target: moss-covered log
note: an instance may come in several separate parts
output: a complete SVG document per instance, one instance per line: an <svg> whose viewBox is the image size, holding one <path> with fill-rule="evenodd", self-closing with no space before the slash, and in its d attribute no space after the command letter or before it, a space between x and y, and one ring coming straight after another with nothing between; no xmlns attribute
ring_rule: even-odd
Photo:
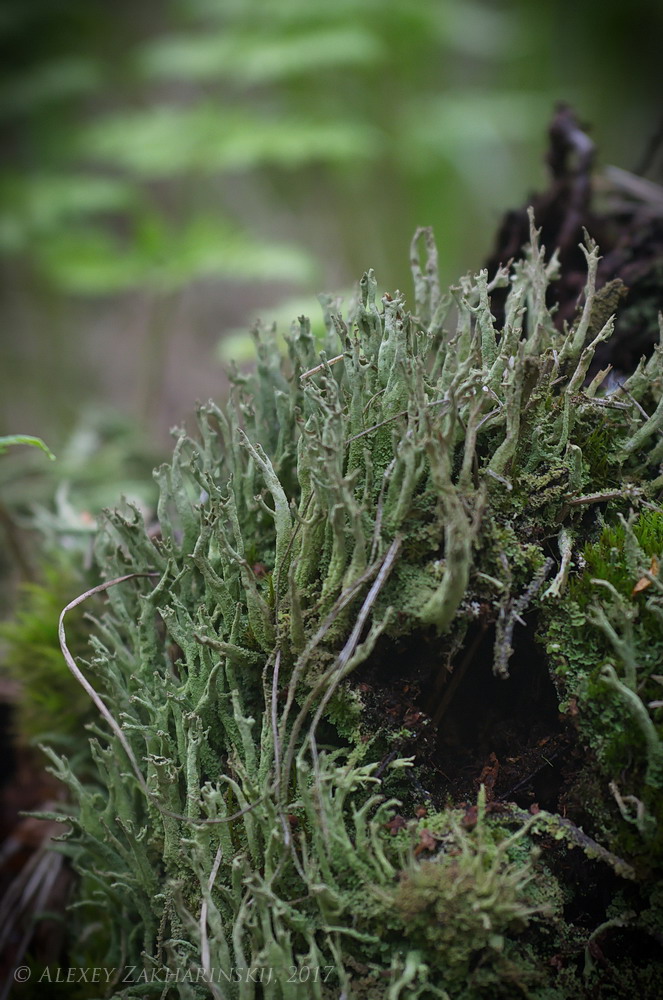
<svg viewBox="0 0 663 1000"><path fill-rule="evenodd" d="M326 341L316 344L305 318L295 325L282 357L273 330L259 330L256 375L235 374L230 404L201 407L198 437L179 436L171 465L159 469L158 531L130 507L110 513L97 542L97 560L109 582L107 614L93 625L93 659L81 669L106 706L92 740L98 783L83 786L65 761L52 754L55 770L72 788L70 852L81 875L78 918L99 932L82 940L80 962L117 968L114 997L249 998L473 998L653 996L662 969L652 956L662 920L656 877L661 865L661 594L658 568L663 546L660 461L663 372L659 350L611 395L587 375L596 347L612 334L612 320L595 325L597 248L584 247L588 274L583 301L572 324L559 331L545 300L557 261L546 258L532 226L530 247L511 271L467 277L443 296L438 288L433 238L421 232L413 242L414 306L399 293L379 296L373 273L363 276L357 301L344 317L328 304ZM526 713L529 734L546 712L565 755L557 790L542 803L522 795L544 766L546 739L502 753L475 740L484 767L445 774L442 748L472 740L461 719L481 725L491 711L487 690L509 718ZM490 295L498 287L507 291L503 326L492 318ZM500 787L501 773L521 759L521 781ZM640 954L627 945L638 934Z"/></svg>

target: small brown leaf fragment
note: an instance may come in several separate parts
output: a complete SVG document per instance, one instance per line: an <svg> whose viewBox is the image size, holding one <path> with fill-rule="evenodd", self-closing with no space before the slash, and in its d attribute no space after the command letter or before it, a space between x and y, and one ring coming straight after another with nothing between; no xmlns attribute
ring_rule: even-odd
<svg viewBox="0 0 663 1000"><path fill-rule="evenodd" d="M633 596L651 586L652 580L647 576L642 576L635 585L632 591L632 596ZM659 574L659 562L655 555L653 556L650 564L649 575L657 577Z"/></svg>
<svg viewBox="0 0 663 1000"><path fill-rule="evenodd" d="M421 806L416 808L415 813L416 818L423 818L427 816L427 810L425 806Z"/></svg>
<svg viewBox="0 0 663 1000"><path fill-rule="evenodd" d="M404 817L398 814L385 824L385 828L389 830L392 835L396 835L401 830L407 827L407 822Z"/></svg>
<svg viewBox="0 0 663 1000"><path fill-rule="evenodd" d="M408 709L403 718L403 725L406 727L415 727L420 721L422 719L423 713L412 708Z"/></svg>
<svg viewBox="0 0 663 1000"><path fill-rule="evenodd" d="M288 823L292 831L297 831L300 822L298 817L294 814L288 812L287 818Z"/></svg>
<svg viewBox="0 0 663 1000"><path fill-rule="evenodd" d="M486 801L489 802L493 799L495 786L499 772L500 766L496 753L492 752L489 756L488 761L484 767L479 777L479 783L485 785Z"/></svg>
<svg viewBox="0 0 663 1000"><path fill-rule="evenodd" d="M461 824L465 829L470 830L476 826L478 819L478 811L476 805L471 805L466 808L465 814L461 821Z"/></svg>
<svg viewBox="0 0 663 1000"><path fill-rule="evenodd" d="M602 949L596 940L590 940L587 947L590 955L594 959L601 965L606 966L609 964Z"/></svg>
<svg viewBox="0 0 663 1000"><path fill-rule="evenodd" d="M435 838L428 828L423 827L419 832L419 842L414 850L414 855L417 856L424 851L433 852L437 847L437 842Z"/></svg>

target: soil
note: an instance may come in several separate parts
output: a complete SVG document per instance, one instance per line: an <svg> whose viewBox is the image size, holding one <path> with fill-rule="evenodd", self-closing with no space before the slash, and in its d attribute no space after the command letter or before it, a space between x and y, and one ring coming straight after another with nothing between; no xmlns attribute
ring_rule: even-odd
<svg viewBox="0 0 663 1000"><path fill-rule="evenodd" d="M516 637L507 680L493 676L494 626L477 626L449 671L444 664L444 641L429 632L418 637L379 643L370 661L353 676L377 730L389 718L393 731L406 733L397 749L398 756L415 755L421 795L437 804L475 802L480 783L485 786L489 802L513 802L522 809L539 808L554 812L564 810L565 790L586 760L571 719L558 713L558 694L548 673L545 656L535 639L536 623L532 616Z"/></svg>

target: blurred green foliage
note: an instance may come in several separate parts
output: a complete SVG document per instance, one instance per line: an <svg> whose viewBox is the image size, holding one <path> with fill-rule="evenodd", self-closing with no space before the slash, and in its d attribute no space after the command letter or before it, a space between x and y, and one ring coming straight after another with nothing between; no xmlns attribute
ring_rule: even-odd
<svg viewBox="0 0 663 1000"><path fill-rule="evenodd" d="M20 742L46 740L76 755L88 753L83 724L90 716L90 700L72 676L61 654L58 636L58 618L62 609L75 595L98 583L98 574L92 563L92 542L102 508L116 504L122 494L149 518L156 499L156 487L149 474L156 457L141 440L138 430L130 421L107 414L83 413L80 425L63 445L56 462L46 462L42 453L55 458L41 439L24 435L0 436L0 681L9 678L19 686L15 731ZM71 639L79 655L87 653L87 624L82 613L74 612ZM33 445L30 449L8 448L12 445Z"/></svg>
<svg viewBox="0 0 663 1000"><path fill-rule="evenodd" d="M39 438L21 434L17 435L0 436L0 454L2 454L11 446L25 445L35 447L43 451L51 460L55 460L55 457L45 443Z"/></svg>
<svg viewBox="0 0 663 1000"><path fill-rule="evenodd" d="M26 519L42 528L47 547L56 548L69 547L62 534L76 534L79 529L88 534L94 530L94 518L103 508L116 502L119 495L124 495L148 509L155 496L155 488L149 480L150 472L159 454L147 444L137 427L128 419L116 414L98 410L80 413L80 422L59 449L56 463L47 463L37 449L44 450L50 458L54 457L41 441L21 435L0 439L0 455L7 444L36 444L35 449L6 452L0 465L0 496L21 522ZM47 507L53 508L57 532L46 529L44 519Z"/></svg>
<svg viewBox="0 0 663 1000"><path fill-rule="evenodd" d="M17 585L43 583L44 574L53 582L58 579L57 593L64 596L73 594L72 581L83 582L91 564L90 551L91 539L96 530L96 520L103 508L114 505L122 495L148 513L155 502L156 490L149 474L158 456L144 441L134 423L119 416L101 412L83 412L78 426L61 445L56 462L46 462L42 451L54 458L41 440L22 435L0 438L0 618L5 618L15 602ZM29 594L19 606L19 614L31 605ZM2 454L12 444L35 445L29 449L14 448ZM49 623L55 629L56 618Z"/></svg>
<svg viewBox="0 0 663 1000"><path fill-rule="evenodd" d="M597 129L598 145L628 168L634 166L655 126L661 70L655 41L663 24L663 9L642 0L628 6L609 0L599 10L567 0L503 0L339 0L334 5L291 0L166 0L161 5L95 0L5 0L0 18L0 121L6 154L0 173L0 244L10 304L19 302L6 327L21 341L27 328L35 344L30 362L47 368L54 388L48 418L71 426L79 396L94 391L81 377L87 317L76 314L82 300L134 291L151 298L140 321L148 331L130 362L149 413L166 378L164 359L178 295L204 281L244 282L244 297L231 316L215 318L215 332L235 326L257 301L344 287L370 264L392 288L402 273L402 251L417 225L435 225L442 248L441 275L448 282L486 255L501 211L543 182L541 163L545 129L555 99L570 100ZM5 378L13 381L27 361L12 343ZM13 425L25 422L9 393L4 406ZM38 427L43 430L47 408L31 399Z"/></svg>
<svg viewBox="0 0 663 1000"><path fill-rule="evenodd" d="M532 5L469 0L341 0L333 5L317 5L301 0L172 0L158 9L69 0L64 8L47 0L7 0L3 17L6 46L16 54L5 65L0 111L15 143L0 180L0 247L8 254L21 254L46 281L65 291L94 295L134 286L176 289L198 278L219 275L313 283L320 280L310 256L332 249L346 277L371 260L389 283L399 264L400 249L417 224L442 222L452 271L467 264L469 251L488 246L475 227L511 200L519 200L535 175L534 161L554 98L576 99L585 108L600 85L601 67L589 59L598 25L566 3ZM616 43L609 33L623 24L616 4L606 4L599 25L604 51ZM645 23L658 17L640 4ZM594 80L579 70L591 64Z"/></svg>

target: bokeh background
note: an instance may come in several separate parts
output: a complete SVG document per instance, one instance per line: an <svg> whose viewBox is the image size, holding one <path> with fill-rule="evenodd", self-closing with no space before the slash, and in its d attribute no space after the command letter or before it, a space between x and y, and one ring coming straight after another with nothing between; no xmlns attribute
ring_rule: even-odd
<svg viewBox="0 0 663 1000"><path fill-rule="evenodd" d="M444 281L480 266L490 249L501 213L545 185L545 131L556 100L568 100L591 127L603 161L636 170L660 122L663 4L649 0L582 2L575 0L218 0L3 0L0 10L2 45L0 97L3 161L0 173L0 251L2 255L0 433L37 433L79 470L95 460L101 438L125 449L165 449L171 425L190 419L196 399L224 395L223 360L246 361L251 345L245 332L256 318L277 319L284 330L301 311L316 313L316 292L346 292L370 265L385 289L407 283L409 239L417 225L435 226Z"/></svg>

